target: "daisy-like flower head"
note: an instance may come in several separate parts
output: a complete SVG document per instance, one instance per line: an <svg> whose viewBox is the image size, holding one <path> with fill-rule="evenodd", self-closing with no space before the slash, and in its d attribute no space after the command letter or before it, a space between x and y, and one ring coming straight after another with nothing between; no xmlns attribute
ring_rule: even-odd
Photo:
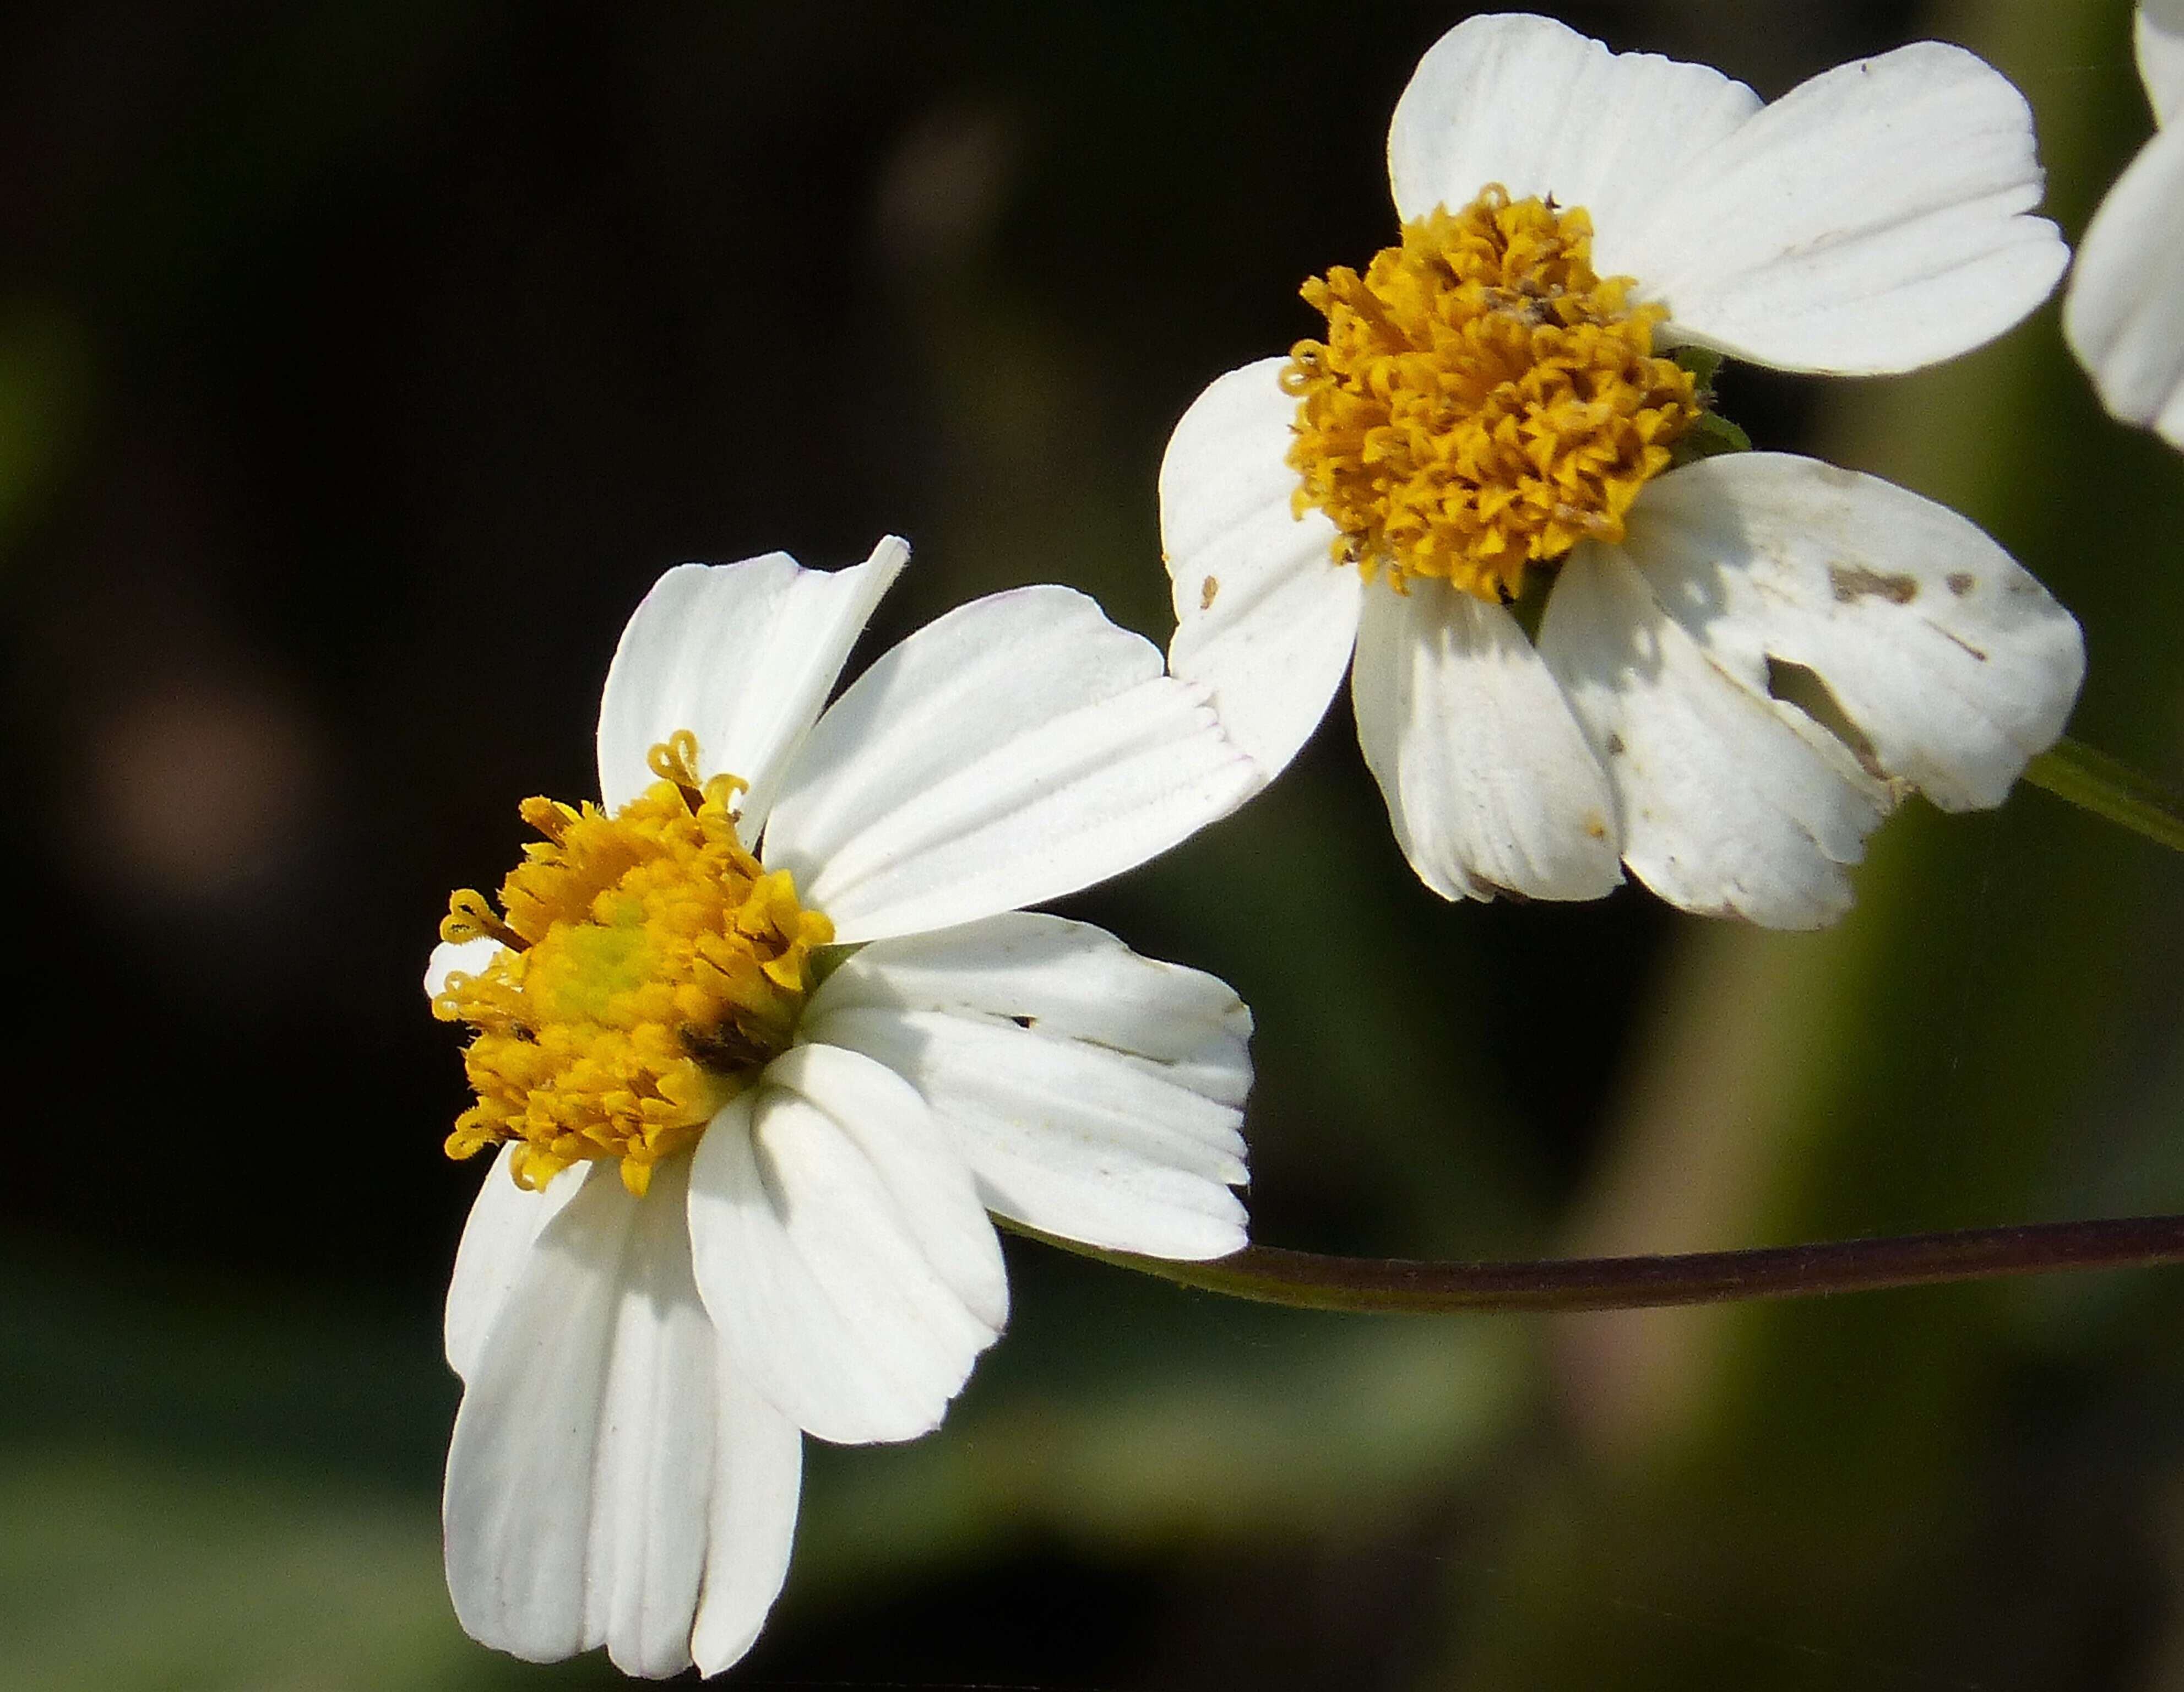
<svg viewBox="0 0 2184 1692"><path fill-rule="evenodd" d="M447 1571L459 1617L475 1638L534 1661L604 1645L627 1672L717 1672L749 1649L785 1576L800 1488L801 1433L846 1443L907 1439L933 1427L1006 1318L1008 1291L989 1209L1060 1237L1173 1258L1221 1257L1243 1246L1247 1010L1213 977L1137 956L1101 930L1018 909L1130 868L1238 804L1254 779L1195 685L1164 675L1158 652L1073 591L1043 586L989 596L939 619L886 653L822 713L850 648L908 551L889 539L861 567L815 573L782 555L668 572L627 626L601 701L599 805L527 801L521 812L538 835L493 902L457 892L426 979L436 1014L475 1029L465 1063L477 1097L448 1142L455 1157L500 1148L465 1231L447 1303L447 1355L465 1386L445 1477Z"/></svg>
<svg viewBox="0 0 2184 1692"><path fill-rule="evenodd" d="M2099 206L2081 245L2063 309L2065 335L2111 413L2123 422L2153 429L2173 445L2184 449L2184 125L2169 126L2184 106L2184 0L2143 0L2135 17L2137 65L2159 127Z"/></svg>
<svg viewBox="0 0 2184 1692"><path fill-rule="evenodd" d="M1997 805L2030 757L2059 735L2083 674L2078 628L2028 574L1964 518L1886 483L1792 455L1712 450L1738 438L1712 416L1706 375L1722 355L1796 371L1851 375L1907 371L1965 350L2008 328L2049 293L2068 257L2052 225L2028 214L2042 191L2028 109L2004 78L1962 49L1925 42L1819 75L1771 105L1712 69L1607 48L1545 18L1502 14L1465 21L1429 51L1395 111L1388 152L1401 238L1359 271L1339 267L1305 285L1325 335L1217 379L1177 426L1160 477L1163 537L1178 619L1170 669L1211 685L1227 729L1270 779L1312 734L1349 666L1360 740L1409 862L1445 897L1593 898L1631 872L1674 904L1788 927L1823 924L1844 911L1865 835L1909 790L1950 809Z"/></svg>

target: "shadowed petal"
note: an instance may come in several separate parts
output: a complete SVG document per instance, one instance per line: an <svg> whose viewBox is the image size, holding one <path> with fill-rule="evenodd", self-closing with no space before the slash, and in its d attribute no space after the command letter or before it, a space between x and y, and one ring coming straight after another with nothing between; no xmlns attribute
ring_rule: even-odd
<svg viewBox="0 0 2184 1692"><path fill-rule="evenodd" d="M1602 896L1622 881L1613 793L1557 682L1510 612L1437 580L1420 580L1401 595L1384 583L1368 589L1352 677L1360 745L1384 796L1397 841L1424 881L1445 897L1490 898L1503 891L1536 899L1587 899Z"/></svg>
<svg viewBox="0 0 2184 1692"><path fill-rule="evenodd" d="M682 1193L689 1164L677 1159L657 1167L647 1198L633 1198L611 1175L586 1181L537 1237L476 1359L451 1442L443 1509L448 1578L459 1618L475 1639L529 1661L554 1661L603 1644L623 1672L654 1678L676 1673L693 1662L693 1625L704 1626L709 1667L722 1667L754 1637L787 1564L801 1456L794 1428L746 1389L722 1389L725 1355L694 1288Z"/></svg>
<svg viewBox="0 0 2184 1692"><path fill-rule="evenodd" d="M510 1171L515 1146L504 1146L490 1163L460 1239L445 1305L444 1342L448 1365L460 1378L469 1379L493 1323L528 1265L538 1236L596 1171L588 1162L565 1170L538 1192L519 1187Z"/></svg>
<svg viewBox="0 0 2184 1692"><path fill-rule="evenodd" d="M1240 1107L1250 1081L1248 1011L1227 986L1200 972L1139 957L1104 930L1048 915L1022 913L866 947L829 977L806 1010L808 1037L864 1053L916 1085L975 1175L986 1207L1050 1233L1116 1249L1188 1259L1224 1256L1245 1244L1244 1208L1229 1188L1247 1179Z"/></svg>
<svg viewBox="0 0 2184 1692"><path fill-rule="evenodd" d="M1763 693L1769 658L1811 669L1863 736L1875 772L1953 811L2000 805L2027 762L2060 735L2085 672L2082 639L2075 620L1988 535L1954 511L1881 480L1794 455L1753 452L1706 459L1659 479L1633 512L1623 550L1637 565L1657 602L1724 668Z"/></svg>
<svg viewBox="0 0 2184 1692"><path fill-rule="evenodd" d="M2109 411L2124 422L2154 429L2173 444L2184 448L2184 128L2164 130L2145 146L2103 201L2081 242L2062 316L2065 335Z"/></svg>
<svg viewBox="0 0 2184 1692"><path fill-rule="evenodd" d="M776 1060L760 1083L716 1117L694 1153L689 1211L698 1281L727 1348L760 1391L806 1431L838 1444L909 1439L933 1427L1006 1318L1008 1296L1000 1248L966 1167L911 1084L859 1053L806 1044Z"/></svg>
<svg viewBox="0 0 2184 1692"><path fill-rule="evenodd" d="M1684 628L1664 612L1630 558L1617 548L1582 544L1560 572L1543 617L1540 645L1617 791L1625 863L1658 896L1699 913L1741 915L1768 927L1814 928L1836 919L1852 901L1842 866L1862 857L1864 838L1888 811L1891 796L1830 734L1795 707L1769 697L1763 684L1721 667Z"/></svg>
<svg viewBox="0 0 2184 1692"><path fill-rule="evenodd" d="M2136 12L2134 30L2136 56L2142 79L2158 121L2164 126L2184 104L2184 0L2142 0Z"/></svg>

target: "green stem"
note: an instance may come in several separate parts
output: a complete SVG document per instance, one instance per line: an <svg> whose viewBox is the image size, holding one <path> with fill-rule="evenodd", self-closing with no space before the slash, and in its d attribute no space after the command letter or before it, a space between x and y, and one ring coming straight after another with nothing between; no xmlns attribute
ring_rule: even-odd
<svg viewBox="0 0 2184 1692"><path fill-rule="evenodd" d="M1049 1235L1006 1218L994 1219L1011 1231L1106 1264L1234 1298L1305 1309L1412 1314L1596 1310L1706 1304L1893 1288L2048 1273L2184 1264L2184 1215L2025 1225L1692 1254L1506 1262L1435 1262L1328 1256L1258 1246L1209 1262L1181 1262L1095 1248Z"/></svg>
<svg viewBox="0 0 2184 1692"><path fill-rule="evenodd" d="M2108 755L2067 738L2030 762L2023 779L2065 801L2174 850L2184 852L2184 803L2158 783Z"/></svg>

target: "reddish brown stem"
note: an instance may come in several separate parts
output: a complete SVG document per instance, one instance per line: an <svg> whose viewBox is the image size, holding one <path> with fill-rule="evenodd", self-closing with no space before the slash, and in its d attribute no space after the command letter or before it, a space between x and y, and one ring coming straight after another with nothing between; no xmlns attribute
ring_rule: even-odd
<svg viewBox="0 0 2184 1692"><path fill-rule="evenodd" d="M2066 1271L2149 1267L2184 1262L2184 1216L2167 1215L2024 1225L1691 1254L1500 1262L1443 1262L1329 1256L1259 1245L1209 1262L1179 1262L1095 1248L1010 1223L1012 1230L1072 1252L1187 1286L1256 1301L1304 1308L1401 1313L1591 1310L1671 1306L1878 1290Z"/></svg>

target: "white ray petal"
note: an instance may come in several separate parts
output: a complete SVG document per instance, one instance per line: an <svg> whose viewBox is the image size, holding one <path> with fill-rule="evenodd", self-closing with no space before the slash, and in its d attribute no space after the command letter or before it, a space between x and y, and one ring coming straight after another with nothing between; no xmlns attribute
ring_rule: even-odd
<svg viewBox="0 0 2184 1692"><path fill-rule="evenodd" d="M624 1672L653 1678L675 1673L692 1662L692 1633L711 1570L733 1561L748 1571L730 1589L713 1631L727 1639L753 1632L772 1595L760 1590L786 1563L799 1455L794 1430L765 1406L716 1388L724 1354L695 1292L682 1196L689 1164L679 1159L659 1166L646 1198L632 1198L612 1176L587 1181L538 1237L477 1360L451 1440L444 1504L448 1583L460 1620L474 1638L529 1661L554 1661L603 1644Z"/></svg>
<svg viewBox="0 0 2184 1692"><path fill-rule="evenodd" d="M2069 258L2053 224L2030 214L2043 189L2029 107L2014 86L1975 56L1953 46L1924 42L1820 74L1766 108L1677 172L1653 215L1629 239L1596 248L1597 268L1635 276L1641 295L1668 305L1670 335L1779 368L1840 374L1904 371L1964 352L2010 328L2048 295Z"/></svg>
<svg viewBox="0 0 2184 1692"><path fill-rule="evenodd" d="M2135 16L2134 29L2136 56L2142 79L2158 121L2165 126L2184 103L2184 0L2141 0Z"/></svg>
<svg viewBox="0 0 2184 1692"><path fill-rule="evenodd" d="M1278 377L1286 358L1273 358L1227 373L1208 386L1175 427L1161 467L1159 490L1163 552L1171 578L1177 628L1168 651L1171 673L1212 688L1214 707L1228 734L1270 779L1284 768L1317 727L1340 683L1354 640L1362 579L1359 570L1333 559L1334 525L1317 509L1297 517L1290 504L1298 478L1285 461L1298 402L1281 391Z"/></svg>
<svg viewBox="0 0 2184 1692"><path fill-rule="evenodd" d="M954 1006L996 1014L1030 1016L1055 1033L1137 1054L1167 1073L1189 1075L1185 1085L1229 1105L1241 1106L1251 1076L1242 1047L1251 1031L1250 1014L1226 984L1202 972L1143 958L1099 929L1044 913L1011 913L957 928L889 941L856 954L884 963L831 976L811 1002L832 1008L881 1006L931 1008Z"/></svg>
<svg viewBox="0 0 2184 1692"><path fill-rule="evenodd" d="M1524 14L1470 18L1446 34L1424 58L1395 109L1388 144L1391 186L1399 215L1407 222L1440 205L1460 210L1491 183L1501 183L1515 198L1552 196L1562 206L1585 208L1593 222L1600 274L1623 274L1617 254L1647 221L1664 187L1691 157L1741 124L1761 103L1751 89L1708 67L1641 53L1618 54L1551 20Z"/></svg>
<svg viewBox="0 0 2184 1692"><path fill-rule="evenodd" d="M2126 423L2154 428L2173 444L2184 448L2184 127L2164 130L2143 148L2104 199L2083 237L2065 299L2062 321L2066 337L2110 412Z"/></svg>
<svg viewBox="0 0 2184 1692"><path fill-rule="evenodd" d="M562 1171L540 1192L519 1187L510 1171L515 1146L504 1146L489 1164L460 1242L445 1305L444 1345L448 1365L460 1379L469 1380L493 1325L531 1259L538 1236L598 1170L587 1162Z"/></svg>
<svg viewBox="0 0 2184 1692"><path fill-rule="evenodd" d="M715 1343L717 1416L706 1554L688 1649L701 1674L716 1675L741 1658L755 1641L784 1582L790 1560L800 1494L802 1434L737 1370L727 1349Z"/></svg>
<svg viewBox="0 0 2184 1692"><path fill-rule="evenodd" d="M502 949L499 941L483 936L466 941L437 943L430 955L423 986L428 999L436 997L444 990L450 974L481 974Z"/></svg>
<svg viewBox="0 0 2184 1692"><path fill-rule="evenodd" d="M1006 1321L1008 1293L999 1246L967 1170L911 1084L859 1053L806 1044L776 1060L762 1081L716 1117L696 1150L689 1209L698 1282L725 1343L757 1388L806 1431L838 1444L909 1439L938 1425L974 1362Z"/></svg>
<svg viewBox="0 0 2184 1692"><path fill-rule="evenodd" d="M1999 805L2030 758L2059 736L2084 674L2083 643L2075 621L1991 538L1956 512L1881 480L1792 455L1752 452L1705 459L1658 479L1633 511L1623 550L1637 565L1655 599L1719 665L1763 691L1770 658L1812 670L1869 743L1872 765L1886 779L1914 787L1946 810Z"/></svg>
<svg viewBox="0 0 2184 1692"><path fill-rule="evenodd" d="M635 798L654 779L645 762L648 750L679 729L698 735L699 769L708 775L731 772L751 784L740 801L745 839L756 839L788 760L818 714L865 623L910 556L907 544L889 536L863 564L833 572L806 570L782 552L722 566L682 565L663 574L625 627L603 691L599 734L600 789L610 810Z"/></svg>
<svg viewBox="0 0 2184 1692"><path fill-rule="evenodd" d="M1113 1249L1195 1260L1226 1255L1246 1243L1244 1208L1229 1188L1247 1180L1240 1104L1250 1081L1248 1011L1225 983L1199 972L1139 957L1104 930L1050 916L1021 913L866 947L828 978L805 1011L808 1037L865 1053L915 1084L977 1176L986 1207L1047 1232Z"/></svg>
<svg viewBox="0 0 2184 1692"><path fill-rule="evenodd" d="M1401 595L1383 581L1368 589L1352 676L1360 746L1385 799L1396 840L1423 881L1446 898L1490 898L1502 891L1537 899L1585 899L1603 896L1622 880L1613 793L1558 685L1513 616L1441 581L1419 580Z"/></svg>
<svg viewBox="0 0 2184 1692"><path fill-rule="evenodd" d="M1550 595L1540 630L1540 653L1560 682L1617 792L1625 863L1660 896L1696 913L1741 915L1768 927L1824 926L1848 908L1852 895L1841 867L1862 857L1864 839L1890 807L1889 790L1865 773L1841 745L1797 708L1769 697L1763 683L1725 667L1658 605L1636 566L1619 549L1584 544L1563 567Z"/></svg>
<svg viewBox="0 0 2184 1692"><path fill-rule="evenodd" d="M1107 621L1094 600L1068 589L1046 585L992 595L944 615L882 656L825 712L796 757L767 830L762 854L768 868L790 870L804 902L827 913L844 943L944 926L1071 892L1137 866L1235 807L1256 782L1252 765L1222 733L1201 687L1167 678L1155 648Z"/></svg>

